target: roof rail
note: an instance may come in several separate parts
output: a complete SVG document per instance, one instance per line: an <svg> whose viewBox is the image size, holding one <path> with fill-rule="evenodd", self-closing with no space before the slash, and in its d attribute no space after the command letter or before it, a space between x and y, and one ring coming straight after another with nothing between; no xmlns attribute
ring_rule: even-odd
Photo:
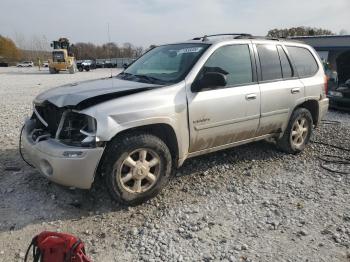
<svg viewBox="0 0 350 262"><path fill-rule="evenodd" d="M208 40L209 37L222 36L237 36L234 38L239 37L252 37L252 35L251 34L243 33L225 33L221 34L205 35L201 37L196 37L191 40L202 40L203 42Z"/></svg>
<svg viewBox="0 0 350 262"><path fill-rule="evenodd" d="M278 38L266 36L255 36L249 35L251 36L238 36L234 38L237 39L261 39L270 40L279 41L283 39L279 38Z"/></svg>

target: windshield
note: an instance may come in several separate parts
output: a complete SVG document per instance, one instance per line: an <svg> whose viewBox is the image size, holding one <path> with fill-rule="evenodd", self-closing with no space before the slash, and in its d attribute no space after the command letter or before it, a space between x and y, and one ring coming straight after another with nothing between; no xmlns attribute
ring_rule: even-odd
<svg viewBox="0 0 350 262"><path fill-rule="evenodd" d="M65 62L64 59L64 53L61 51L54 51L53 54L53 61L56 62Z"/></svg>
<svg viewBox="0 0 350 262"><path fill-rule="evenodd" d="M189 71L208 47L208 44L187 43L185 44L176 44L160 46L153 49L146 53L132 64L123 72L116 77L126 80L159 84L176 83L184 79Z"/></svg>

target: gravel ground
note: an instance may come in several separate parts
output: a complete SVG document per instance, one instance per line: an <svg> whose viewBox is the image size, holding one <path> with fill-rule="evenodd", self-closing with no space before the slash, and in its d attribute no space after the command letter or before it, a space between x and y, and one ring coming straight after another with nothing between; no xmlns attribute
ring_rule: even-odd
<svg viewBox="0 0 350 262"><path fill-rule="evenodd" d="M342 175L324 170L320 165L323 161L318 158L326 153L350 158L350 152L317 143L311 143L304 152L296 156L282 153L276 150L273 144L265 142L255 143L188 160L168 187L156 198L141 206L130 208L121 207L110 199L102 183L97 183L91 191L69 189L51 183L21 161L17 152L18 134L23 120L31 111L31 102L35 95L48 88L61 84L82 80L104 77L110 74L109 70L96 70L69 75L65 73L51 75L46 71L39 72L35 69L0 68L0 104L1 108L0 143L0 261L21 261L32 237L45 229L76 234L85 242L88 254L96 261L326 261L350 261L350 175ZM326 118L335 122L324 122L315 133L312 140L350 148L350 114L330 111ZM329 165L332 169L341 169L350 172L349 166Z"/></svg>

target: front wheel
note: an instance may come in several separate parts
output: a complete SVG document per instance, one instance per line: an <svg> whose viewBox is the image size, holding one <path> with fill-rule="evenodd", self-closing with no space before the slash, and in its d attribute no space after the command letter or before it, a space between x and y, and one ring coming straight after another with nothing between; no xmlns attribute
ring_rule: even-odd
<svg viewBox="0 0 350 262"><path fill-rule="evenodd" d="M107 150L105 159L103 163L103 170L105 170L106 180L107 186L111 194L118 202L129 205L136 205L146 201L151 198L157 195L170 179L172 167L172 158L168 147L162 140L155 136L150 134L139 133L123 137L112 141Z"/></svg>
<svg viewBox="0 0 350 262"><path fill-rule="evenodd" d="M49 70L50 74L56 74L57 72L55 68L51 67L49 67Z"/></svg>
<svg viewBox="0 0 350 262"><path fill-rule="evenodd" d="M310 111L304 108L298 108L293 112L287 127L281 139L277 140L277 146L283 151L287 153L295 154L300 152L304 150L310 139L312 133L313 125L313 120Z"/></svg>

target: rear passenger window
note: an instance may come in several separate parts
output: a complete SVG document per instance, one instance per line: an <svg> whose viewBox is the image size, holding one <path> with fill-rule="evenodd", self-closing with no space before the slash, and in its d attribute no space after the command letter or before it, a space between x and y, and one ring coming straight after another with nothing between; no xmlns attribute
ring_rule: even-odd
<svg viewBox="0 0 350 262"><path fill-rule="evenodd" d="M224 46L215 51L210 57L205 64L203 68L201 73L210 72L217 72L222 73L226 76L227 82L227 86L230 86L246 84L253 82L252 67L250 53L248 45L231 45L229 46Z"/></svg>
<svg viewBox="0 0 350 262"><path fill-rule="evenodd" d="M265 81L269 80L282 79L282 74L280 61L276 46L274 45L257 45L257 47L259 55L260 62L262 75L262 80Z"/></svg>
<svg viewBox="0 0 350 262"><path fill-rule="evenodd" d="M285 52L281 46L277 46L278 51L281 63L282 71L283 78L289 78L293 77L293 71L289 60Z"/></svg>
<svg viewBox="0 0 350 262"><path fill-rule="evenodd" d="M288 51L291 56L294 63L299 76L300 77L304 77L313 76L318 70L318 65L314 57L311 52L307 49L302 47L299 47L287 46Z"/></svg>

